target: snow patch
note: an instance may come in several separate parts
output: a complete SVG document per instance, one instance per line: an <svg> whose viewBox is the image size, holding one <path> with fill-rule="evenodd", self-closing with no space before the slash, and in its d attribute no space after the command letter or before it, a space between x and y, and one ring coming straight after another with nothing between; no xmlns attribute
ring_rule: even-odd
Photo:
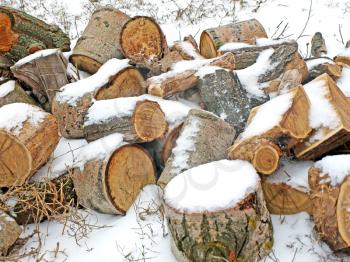
<svg viewBox="0 0 350 262"><path fill-rule="evenodd" d="M185 52L187 54L195 59L204 59L204 57L200 55L191 43L184 41L185 42L181 42L178 44L182 46L181 47Z"/></svg>
<svg viewBox="0 0 350 262"><path fill-rule="evenodd" d="M4 83L5 84L0 85L0 98L3 97L7 96L10 93L15 89L15 83L17 83L13 80L11 80Z"/></svg>
<svg viewBox="0 0 350 262"><path fill-rule="evenodd" d="M349 57L350 57L350 48L346 48L340 52L338 56Z"/></svg>
<svg viewBox="0 0 350 262"><path fill-rule="evenodd" d="M220 67L214 66L206 66L202 67L197 71L195 75L199 77L200 78L204 78L205 75L206 77L206 75L215 73L216 70L227 70L225 69Z"/></svg>
<svg viewBox="0 0 350 262"><path fill-rule="evenodd" d="M308 70L310 70L315 67L321 64L335 64L335 62L333 60L325 58L318 58L316 59L311 59L306 61L306 64L308 68Z"/></svg>
<svg viewBox="0 0 350 262"><path fill-rule="evenodd" d="M44 49L46 50L41 50L36 52L17 61L13 67L17 67L22 66L22 65L30 62L33 60L44 57L51 55L55 53L59 52L59 49Z"/></svg>
<svg viewBox="0 0 350 262"><path fill-rule="evenodd" d="M328 175L330 179L330 183L332 186L336 186L337 184L341 184L345 178L349 175L350 175L350 155L335 155L333 156L327 156L320 160L315 163L315 167L321 170L321 173L323 176ZM325 180L321 182L327 182Z"/></svg>
<svg viewBox="0 0 350 262"><path fill-rule="evenodd" d="M253 46L243 42L229 42L231 43L226 43L222 45L219 49L219 51L224 52L232 51L232 50L244 48L249 47L253 47Z"/></svg>

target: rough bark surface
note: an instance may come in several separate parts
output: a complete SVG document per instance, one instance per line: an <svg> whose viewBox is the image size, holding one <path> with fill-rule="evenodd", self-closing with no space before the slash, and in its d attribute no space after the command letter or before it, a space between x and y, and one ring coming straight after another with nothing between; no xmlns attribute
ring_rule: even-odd
<svg viewBox="0 0 350 262"><path fill-rule="evenodd" d="M19 237L22 231L21 227L17 224L15 220L5 213L1 211L0 212L0 256L5 256L10 248L16 241Z"/></svg>
<svg viewBox="0 0 350 262"><path fill-rule="evenodd" d="M311 55L314 57L319 57L324 56L327 52L325 41L321 33L320 32L316 32L313 36L311 42Z"/></svg>
<svg viewBox="0 0 350 262"><path fill-rule="evenodd" d="M1 107L8 104L15 103L25 103L29 104L36 105L36 101L24 91L22 87L16 82L14 90L9 93L5 96L4 97L0 97L0 107ZM0 85L0 89L1 91L1 87Z"/></svg>

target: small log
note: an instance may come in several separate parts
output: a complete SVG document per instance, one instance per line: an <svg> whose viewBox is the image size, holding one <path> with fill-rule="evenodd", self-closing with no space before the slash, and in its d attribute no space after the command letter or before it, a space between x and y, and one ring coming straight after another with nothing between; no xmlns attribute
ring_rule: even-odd
<svg viewBox="0 0 350 262"><path fill-rule="evenodd" d="M258 172L265 175L269 175L276 171L279 166L280 157L284 154L289 155L291 148L301 141L308 137L312 130L309 126L309 120L308 116L309 108L309 101L302 87L298 87L283 95L279 96L252 110L249 117L246 129L235 142L233 146L229 148L229 155L230 159L238 159L250 161L254 166Z"/></svg>
<svg viewBox="0 0 350 262"><path fill-rule="evenodd" d="M254 169L249 163L242 161L232 161L222 160L199 166L188 170L174 178L166 187L164 191L164 211L170 234L172 251L178 261L261 261L270 251L273 244L273 235L271 219L264 200L259 178ZM202 176L206 182L216 180L209 187L203 184ZM241 192L237 201L232 192ZM210 201L214 194L219 201Z"/></svg>
<svg viewBox="0 0 350 262"><path fill-rule="evenodd" d="M39 168L47 162L51 154L54 150L59 140L57 120L54 116L45 112L39 108L28 104L18 103L14 103L0 107L0 142L1 147L0 164L1 175L0 180L0 186L10 186L21 185L27 181Z"/></svg>
<svg viewBox="0 0 350 262"><path fill-rule="evenodd" d="M118 148L113 152L102 158L98 156L97 158L87 160L84 164L82 168L76 167L73 172L73 180L79 203L87 208L93 209L101 213L118 214L124 215L134 202L140 191L145 185L155 183L155 179L156 175L153 160L145 150L139 146L135 145L123 145L122 142Z"/></svg>
<svg viewBox="0 0 350 262"><path fill-rule="evenodd" d="M199 68L203 66L214 66L221 67L226 69L233 70L234 68L234 59L232 54L228 53L216 58L203 60L199 63L196 61L189 61L177 63L175 69L166 73L147 79L148 93L155 96L168 97L196 86L199 80L199 76L196 74ZM180 69L185 68L185 71Z"/></svg>
<svg viewBox="0 0 350 262"><path fill-rule="evenodd" d="M34 99L26 93L23 89L18 83L13 80L10 80L0 85L0 107L1 107L8 104L15 103L25 103L29 104L36 105L36 103Z"/></svg>
<svg viewBox="0 0 350 262"><path fill-rule="evenodd" d="M350 115L346 112L350 112L350 102L342 92L331 77L324 73L303 87L309 98L310 102L310 126L313 130L309 137L296 145L293 149L295 155L298 159L307 160L315 160L325 155L332 150L349 141L350 141ZM331 118L328 117L332 114ZM322 104L322 110L320 107Z"/></svg>
<svg viewBox="0 0 350 262"><path fill-rule="evenodd" d="M339 78L341 76L342 70L342 66L336 64L333 60L325 58L320 58L316 59L308 59L306 62L308 69L309 73L307 78L304 82L306 83L311 81L317 77L325 73L326 73L335 80Z"/></svg>
<svg viewBox="0 0 350 262"><path fill-rule="evenodd" d="M91 18L82 35L78 40L76 45L73 50L70 60L76 67L91 74L96 73L101 66L103 64L112 58L116 58L120 59L125 58L121 52L120 43L120 36L121 30L124 25L130 18L130 17L115 8L109 7L98 8L92 15Z"/></svg>
<svg viewBox="0 0 350 262"><path fill-rule="evenodd" d="M191 109L184 123L179 136L176 141L176 145L172 150L171 155L166 162L165 167L157 183L163 188L171 179L180 173L190 168L213 161L224 159L226 156L226 150L233 142L235 135L235 130L227 123L223 120L209 112L196 109Z"/></svg>
<svg viewBox="0 0 350 262"><path fill-rule="evenodd" d="M0 79L1 77L6 78L11 78L13 77L11 71L10 72L10 68L13 64L13 61L9 60L9 59L2 55L1 56L1 51L0 53Z"/></svg>
<svg viewBox="0 0 350 262"><path fill-rule="evenodd" d="M334 56L334 60L337 64L341 65L345 65L350 66L350 48L349 46L346 50L339 54L335 57Z"/></svg>
<svg viewBox="0 0 350 262"><path fill-rule="evenodd" d="M282 94L285 93L298 86L302 83L302 74L296 69L290 69L292 70L288 70L282 74L281 79L279 80L276 79L271 81L272 85L269 86L269 90L264 89L265 93L269 94L275 92L278 94ZM276 89L273 89L273 82L276 81L277 80L278 84L277 83Z"/></svg>
<svg viewBox="0 0 350 262"><path fill-rule="evenodd" d="M160 60L168 50L167 44L165 36L160 27L154 19L150 17L142 16L136 16L125 23L121 31L120 40L120 45L123 53L125 57L129 58L132 62L136 64L141 65L147 68L150 67L152 68L152 64Z"/></svg>
<svg viewBox="0 0 350 262"><path fill-rule="evenodd" d="M42 21L21 11L9 7L1 6L0 9L0 22L1 26L0 31L1 38L0 43L0 54L6 57L11 61L15 62L39 50L53 48L58 48L64 51L70 51L70 41L68 36L56 25L49 25Z"/></svg>
<svg viewBox="0 0 350 262"><path fill-rule="evenodd" d="M233 42L242 42L250 44L255 44L256 38L268 38L264 28L257 19L251 19L249 20L243 21L213 28L208 29L203 31L200 38L200 50L202 55L207 58L212 58L218 56L218 50L223 44Z"/></svg>
<svg viewBox="0 0 350 262"><path fill-rule="evenodd" d="M8 251L13 245L19 237L22 232L22 231L21 227L17 224L15 220L5 213L1 211L0 212L0 256L7 256L5 255L9 252Z"/></svg>
<svg viewBox="0 0 350 262"><path fill-rule="evenodd" d="M326 54L327 52L325 41L321 33L320 32L316 32L313 36L311 42L311 55L314 57L320 57Z"/></svg>
<svg viewBox="0 0 350 262"><path fill-rule="evenodd" d="M63 86L69 83L66 72L67 70L68 62L59 49L50 49L37 52L18 61L15 65L11 67L11 71L16 78L22 81L31 88L33 94L37 99L41 105L48 105L43 107L50 109L51 111L51 103L59 89Z"/></svg>

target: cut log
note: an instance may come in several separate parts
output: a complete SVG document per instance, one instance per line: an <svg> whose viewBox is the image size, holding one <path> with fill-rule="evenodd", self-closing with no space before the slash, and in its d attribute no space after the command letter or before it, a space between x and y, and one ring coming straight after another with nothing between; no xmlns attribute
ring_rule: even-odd
<svg viewBox="0 0 350 262"><path fill-rule="evenodd" d="M120 45L123 53L125 57L129 58L133 63L147 67L152 67L152 63L160 60L168 50L166 39L164 34L161 29L157 23L153 18L144 16L136 16L125 23L122 29L120 39Z"/></svg>
<svg viewBox="0 0 350 262"><path fill-rule="evenodd" d="M349 46L346 50L339 54L335 57L334 56L334 60L337 64L341 65L345 65L350 66L350 48Z"/></svg>
<svg viewBox="0 0 350 262"><path fill-rule="evenodd" d="M130 207L134 202L140 191L145 185L155 183L155 179L156 175L153 161L147 152L139 146L135 145L123 145L121 139L119 147L113 152L102 157L97 155L95 158L87 159L81 168L75 168L73 172L73 177L74 185L78 198L80 204L87 208L93 209L99 212L113 214L125 214ZM110 146L105 143L104 147ZM100 141L98 140L92 143Z"/></svg>
<svg viewBox="0 0 350 262"><path fill-rule="evenodd" d="M0 9L0 22L1 26L0 31L1 38L0 43L0 54L15 62L22 58L39 50L51 48L58 48L64 51L70 51L70 41L68 36L56 25L49 25L44 22L21 11L9 7L1 6Z"/></svg>
<svg viewBox="0 0 350 262"><path fill-rule="evenodd" d="M307 79L303 82L307 82L306 83L311 81L317 77L325 73L326 73L335 80L339 78L341 76L342 70L342 66L339 65L335 63L332 59L324 58L320 58L316 59L308 59L306 62L308 69L309 73Z"/></svg>
<svg viewBox="0 0 350 262"><path fill-rule="evenodd" d="M15 103L25 103L29 104L36 105L36 103L34 99L26 93L18 83L13 80L10 80L0 85L0 107L1 107L8 104Z"/></svg>
<svg viewBox="0 0 350 262"><path fill-rule="evenodd" d="M273 244L273 235L271 219L264 200L259 178L253 167L248 162L222 160L199 166L188 170L174 178L166 187L164 191L164 208L166 220L170 231L172 251L178 261L259 261L270 252ZM208 186L210 181L216 181Z"/></svg>
<svg viewBox="0 0 350 262"><path fill-rule="evenodd" d="M57 144L59 139L57 122L54 116L45 112L39 108L28 104L18 103L13 103L0 108L0 129L7 132L1 132L0 138L1 144L0 168L2 176L0 178L0 186L4 186L8 187L16 185L21 185L35 173L40 167L46 163Z"/></svg>
<svg viewBox="0 0 350 262"><path fill-rule="evenodd" d="M252 110L249 117L246 129L238 138L233 146L229 148L229 157L232 159L238 159L250 161L254 166L258 172L265 175L269 175L276 171L279 166L279 161L282 154L290 155L290 149L308 137L312 130L309 125L309 101L302 87L298 87L285 94L279 96Z"/></svg>
<svg viewBox="0 0 350 262"><path fill-rule="evenodd" d="M49 49L47 50L39 51L18 61L15 65L11 67L11 71L16 78L22 81L31 88L33 94L37 99L41 105L47 105L43 108L48 108L51 112L51 103L59 89L63 86L69 83L66 72L68 63L67 59L65 58L60 50L56 49Z"/></svg>
<svg viewBox="0 0 350 262"><path fill-rule="evenodd" d="M99 103L95 103L89 110L86 116L84 124L84 136L88 141L92 141L113 133L117 132L124 135L124 140L130 142L149 142L162 137L167 131L168 125L165 116L158 103L147 100L137 102L132 110L122 111L126 108L122 107L120 111L110 117L106 118L102 121L94 118L100 111L99 107ZM108 101L100 101L104 103ZM118 104L116 109L118 110Z"/></svg>
<svg viewBox="0 0 350 262"><path fill-rule="evenodd" d="M257 19L252 19L248 20L222 26L215 28L211 28L203 31L200 38L200 50L202 55L207 58L212 58L218 56L218 50L222 45L226 43L237 42L243 42L249 44L255 44L255 40L258 38L268 38L264 28Z"/></svg>
<svg viewBox="0 0 350 262"><path fill-rule="evenodd" d="M286 160L282 160L281 166L279 170L273 174L262 180L262 188L264 193L264 197L269 211L271 214L286 215L295 214L301 212L307 212L312 216L312 207L310 193L310 189L308 183L308 170L313 164L313 162L299 162Z"/></svg>
<svg viewBox="0 0 350 262"><path fill-rule="evenodd" d="M97 10L92 14L91 18L82 35L78 40L76 45L73 50L70 60L76 67L91 74L96 73L101 66L103 64L112 58L122 59L125 56L121 53L120 42L120 36L121 30L124 25L130 18L130 17L115 8L109 7L104 7Z"/></svg>
<svg viewBox="0 0 350 262"><path fill-rule="evenodd" d="M214 66L221 67L226 69L233 70L235 65L234 64L234 59L232 54L228 53L219 57L211 59L204 59L199 62L198 60L192 61L188 61L180 62L175 65L174 69L166 73L147 79L148 93L155 96L168 97L196 86L199 80L199 76L196 74L199 68L205 66Z"/></svg>
<svg viewBox="0 0 350 262"><path fill-rule="evenodd" d="M298 159L309 160L315 160L325 155L332 150L345 143L350 141L350 117L348 113L350 110L350 101L345 96L333 80L333 79L326 74L323 74L303 87L310 101L310 112L309 117L310 127L314 129L311 135L304 141L296 145L293 149L295 155Z"/></svg>
<svg viewBox="0 0 350 262"><path fill-rule="evenodd" d="M5 213L1 211L0 212L0 256L5 256L9 252L8 251L13 245L19 237L22 231L21 227L17 224L15 220Z"/></svg>
<svg viewBox="0 0 350 262"><path fill-rule="evenodd" d="M190 168L213 161L224 159L226 158L226 150L233 142L235 135L235 130L227 123L225 121L209 112L196 109L191 109L184 123L179 136L176 141L176 145L172 150L171 155L166 162L165 167L158 181L158 185L163 188L171 179L180 173Z"/></svg>
<svg viewBox="0 0 350 262"><path fill-rule="evenodd" d="M324 38L320 32L316 32L313 36L312 38L311 45L311 54L313 57L317 57L317 58L325 55L326 53L327 55L327 50Z"/></svg>

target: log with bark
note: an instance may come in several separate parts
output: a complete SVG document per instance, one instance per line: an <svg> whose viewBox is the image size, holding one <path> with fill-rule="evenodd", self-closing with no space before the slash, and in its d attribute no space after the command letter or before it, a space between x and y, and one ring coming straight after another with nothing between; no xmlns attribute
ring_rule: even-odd
<svg viewBox="0 0 350 262"><path fill-rule="evenodd" d="M2 84L0 84L0 107L1 107L8 104L15 103L25 103L29 104L36 105L36 101L29 95L23 89L19 84L19 83L13 80L8 80L8 81Z"/></svg>
<svg viewBox="0 0 350 262"><path fill-rule="evenodd" d="M253 167L248 162L222 160L199 166L186 171L169 182L164 191L164 212L170 233L171 248L173 253L178 261L261 261L270 251L273 244L273 235L271 219L264 200L259 178ZM216 181L208 187L206 183Z"/></svg>
<svg viewBox="0 0 350 262"><path fill-rule="evenodd" d="M237 42L243 42L249 44L255 44L255 40L258 38L268 38L264 28L257 19L251 19L249 20L243 21L213 28L207 29L202 32L200 39L200 50L202 55L207 58L212 58L217 56L219 48L226 43Z"/></svg>
<svg viewBox="0 0 350 262"><path fill-rule="evenodd" d="M181 129L179 137L176 141L176 145L172 150L171 154L166 163L163 171L157 183L163 188L171 179L180 173L190 168L213 161L224 159L226 158L226 150L233 142L235 135L235 130L230 125L220 118L209 112L197 109L191 109Z"/></svg>
<svg viewBox="0 0 350 262"><path fill-rule="evenodd" d="M290 155L290 149L308 137L312 130L309 125L309 101L304 89L300 86L283 95L278 96L262 105L253 109L250 113L246 129L238 138L233 146L229 148L229 155L230 159L238 159L250 161L260 174L269 175L276 171L279 166L280 159L283 154Z"/></svg>
<svg viewBox="0 0 350 262"><path fill-rule="evenodd" d="M19 237L22 232L22 231L21 227L17 224L15 220L5 213L1 211L0 212L0 257L5 256L6 256L9 250L14 244Z"/></svg>
<svg viewBox="0 0 350 262"><path fill-rule="evenodd" d="M15 62L22 58L39 50L53 48L58 48L64 51L70 51L70 41L68 36L56 25L49 25L44 22L21 11L9 7L1 6L0 9L0 24L2 25L0 29L0 35L2 36L0 40L0 56L4 56L13 62Z"/></svg>
<svg viewBox="0 0 350 262"><path fill-rule="evenodd" d="M199 68L205 66L215 66L224 68L229 70L233 70L235 66L235 61L232 54L228 53L216 58L190 61L179 62L175 65L174 69L166 73L147 79L148 93L155 96L168 97L175 94L189 89L196 86L199 80L199 76L196 74Z"/></svg>
<svg viewBox="0 0 350 262"><path fill-rule="evenodd" d="M45 112L38 107L27 104L19 103L13 103L0 108L0 145L1 150L0 157L0 173L2 174L0 178L0 186L7 187L23 184L43 165L47 162L51 154L54 150L57 144L59 139L57 122L54 116Z"/></svg>
<svg viewBox="0 0 350 262"><path fill-rule="evenodd" d="M140 191L145 185L155 183L156 174L154 164L152 159L145 149L136 145L126 145L122 141L122 136L115 134L121 137L116 140L112 135L90 143L85 151L88 157L83 157L84 162L80 163L80 167L76 167L73 171L73 180L79 204L87 208L93 209L99 212L113 214L124 214L134 202ZM101 153L99 149L97 154L91 153L96 151L96 143L100 143ZM105 140L111 137L112 141ZM84 154L84 149L80 154Z"/></svg>
<svg viewBox="0 0 350 262"><path fill-rule="evenodd" d="M327 55L327 49L324 38L320 32L316 32L313 36L312 38L311 45L311 54L313 57L317 57L317 58L325 55L326 53Z"/></svg>
<svg viewBox="0 0 350 262"><path fill-rule="evenodd" d="M112 58L122 59L125 56L121 53L120 42L120 36L121 30L124 25L130 18L130 17L115 8L109 7L98 8L92 15L91 18L82 35L78 40L76 45L73 50L70 60L76 67L91 74L96 73L101 66L103 64Z"/></svg>
<svg viewBox="0 0 350 262"><path fill-rule="evenodd" d="M11 71L15 77L25 83L31 90L39 102L47 111L51 111L51 103L59 89L63 86L69 83L66 71L67 69L68 62L59 49L49 49L47 50L39 51L18 61L16 64L11 67Z"/></svg>
<svg viewBox="0 0 350 262"><path fill-rule="evenodd" d="M317 77L321 75L326 73L335 80L339 78L341 76L342 70L342 66L336 63L331 59L325 58L318 58L314 59L312 58L307 60L306 61L306 65L307 63L309 73L307 78L305 79L304 83L310 82L311 81Z"/></svg>
<svg viewBox="0 0 350 262"><path fill-rule="evenodd" d="M331 77L326 74L323 74L307 84L304 87L310 101L310 126L313 130L309 137L296 145L293 149L295 155L298 159L307 160L315 160L325 155L332 150L349 141L350 141L350 117L348 113L350 110L350 102Z"/></svg>

